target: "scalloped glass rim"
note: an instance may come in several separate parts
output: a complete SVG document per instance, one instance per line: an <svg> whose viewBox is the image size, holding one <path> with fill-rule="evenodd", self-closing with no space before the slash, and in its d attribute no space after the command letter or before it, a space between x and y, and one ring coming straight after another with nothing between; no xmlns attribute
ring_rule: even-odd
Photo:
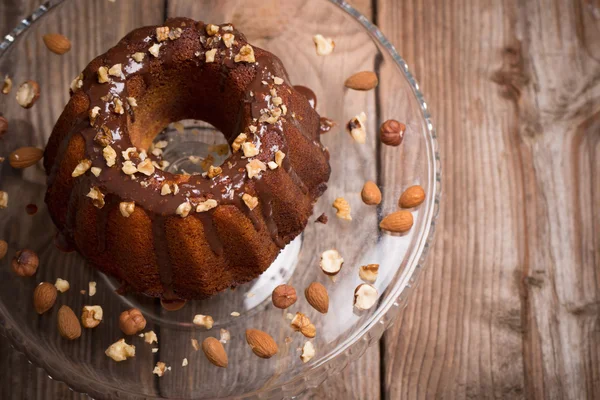
<svg viewBox="0 0 600 400"><path fill-rule="evenodd" d="M378 341L386 330L390 327L413 286L415 286L429 250L433 243L436 224L440 209L441 189L441 165L437 137L427 105L416 80L408 69L408 65L378 28L363 15L343 0L326 0L335 5L353 17L389 52L409 83L420 107L430 137L427 143L427 155L433 162L428 178L433 183L434 196L428 196L425 218L430 220L428 227L422 232L417 245L418 249L406 267L413 270L407 282L401 282L391 289L386 300L363 326L343 342L333 351L323 357L308 370L284 383L258 392L247 393L241 397L245 399L270 397L278 395L285 396L297 396L308 390L316 388L330 376L341 371L352 361L359 358L369 346ZM14 334L0 312L0 332L8 338L12 347L26 356L33 365L43 369L51 379L64 382L73 390L93 396L102 393L112 393L114 389L101 385L106 391L100 391L94 382L72 384L67 382L60 372L53 371L50 365L43 363L36 351L30 351ZM0 43L0 57L4 54L20 35L39 19L65 0L49 0L40 5L30 16L22 20ZM139 398L136 394L119 391L118 396L129 396ZM339 357L347 352L349 356ZM330 361L339 361L332 365Z"/></svg>

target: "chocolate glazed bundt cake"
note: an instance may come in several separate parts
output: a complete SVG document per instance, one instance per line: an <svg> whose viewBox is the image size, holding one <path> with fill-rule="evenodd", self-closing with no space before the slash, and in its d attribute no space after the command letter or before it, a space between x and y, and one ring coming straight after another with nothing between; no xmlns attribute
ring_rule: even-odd
<svg viewBox="0 0 600 400"><path fill-rule="evenodd" d="M244 36L230 25L218 26L181 18L167 20L164 26L137 28L106 53L94 59L71 84L72 96L53 131L46 149L44 162L48 177L46 200L51 216L62 234L92 265L122 281L128 289L170 301L204 298L256 278L270 265L284 246L304 230L316 199L324 192L330 173L327 150L320 144L320 118L305 96L293 87L280 60L270 52L249 45ZM224 133L233 154L220 166L213 166L203 175L174 174L164 171L167 162L161 159L153 140L166 125L182 119L206 120Z"/></svg>

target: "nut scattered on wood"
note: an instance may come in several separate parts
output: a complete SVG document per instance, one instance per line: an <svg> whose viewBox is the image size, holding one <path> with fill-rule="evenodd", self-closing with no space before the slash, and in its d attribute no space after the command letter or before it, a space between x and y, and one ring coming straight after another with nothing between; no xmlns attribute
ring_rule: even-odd
<svg viewBox="0 0 600 400"><path fill-rule="evenodd" d="M127 344L124 339L120 339L120 340L116 342L111 345L106 349L105 354L112 359L117 362L123 361L131 357L135 357L135 346Z"/></svg>
<svg viewBox="0 0 600 400"><path fill-rule="evenodd" d="M153 374L157 375L158 377L162 377L167 370L170 370L170 367L166 367L168 366L163 362L160 362L160 361L156 363L156 365L153 370Z"/></svg>
<svg viewBox="0 0 600 400"><path fill-rule="evenodd" d="M351 213L351 209L350 205L348 201L342 197L338 197L340 198L336 198L332 205L337 211L336 216L341 219L350 221L352 220Z"/></svg>
<svg viewBox="0 0 600 400"><path fill-rule="evenodd" d="M7 132L8 128L8 120L4 117L0 115L0 138Z"/></svg>
<svg viewBox="0 0 600 400"><path fill-rule="evenodd" d="M54 33L55 34L47 34L43 36L43 40L47 48L54 53L61 55L67 53L71 48L71 42L68 38L63 35Z"/></svg>
<svg viewBox="0 0 600 400"><path fill-rule="evenodd" d="M316 222L324 224L327 224L328 220L328 218L324 213L320 215L315 221Z"/></svg>
<svg viewBox="0 0 600 400"><path fill-rule="evenodd" d="M200 347L198 340L194 338L191 339L191 344L194 350L197 351L201 348Z"/></svg>
<svg viewBox="0 0 600 400"><path fill-rule="evenodd" d="M413 224L413 217L411 212L402 210L390 214L383 219L380 224L380 228L387 231L395 233L404 233L408 232L411 228Z"/></svg>
<svg viewBox="0 0 600 400"><path fill-rule="evenodd" d="M8 249L8 244L6 241L2 240L0 240L0 260L1 260L6 256Z"/></svg>
<svg viewBox="0 0 600 400"><path fill-rule="evenodd" d="M272 301L275 307L282 309L287 309L297 301L297 295L295 289L291 285L283 284L275 288L272 294Z"/></svg>
<svg viewBox="0 0 600 400"><path fill-rule="evenodd" d="M21 169L29 167L35 164L43 158L44 152L43 150L35 147L22 147L12 152L9 156L9 161L10 165L14 168Z"/></svg>
<svg viewBox="0 0 600 400"><path fill-rule="evenodd" d="M327 250L322 253L321 256L320 266L323 272L328 275L337 275L340 271L342 267L344 260L338 251L334 249L330 249L332 250Z"/></svg>
<svg viewBox="0 0 600 400"><path fill-rule="evenodd" d="M33 276L36 272L38 268L39 264L39 259L37 255L34 251L28 249L24 249L16 252L11 264L12 269L18 276L25 277L29 277Z"/></svg>
<svg viewBox="0 0 600 400"><path fill-rule="evenodd" d="M18 104L24 108L28 109L32 107L38 99L40 95L40 89L38 83L32 80L28 80L21 84L17 90L16 95L16 99Z"/></svg>
<svg viewBox="0 0 600 400"><path fill-rule="evenodd" d="M378 276L379 264L370 264L362 266L361 266L359 270L359 277L363 280L370 283L374 283L377 279Z"/></svg>
<svg viewBox="0 0 600 400"><path fill-rule="evenodd" d="M228 366L228 357L223 345L220 341L213 337L207 337L202 343L202 349L207 359L214 365L218 367L225 368Z"/></svg>
<svg viewBox="0 0 600 400"><path fill-rule="evenodd" d="M194 316L193 320L193 324L199 326L201 326L209 330L213 327L214 321L212 317L207 315L204 315L198 314Z"/></svg>
<svg viewBox="0 0 600 400"><path fill-rule="evenodd" d="M354 90L367 91L377 87L379 81L377 76L374 72L368 71L363 71L355 74L348 78L345 82L346 87Z"/></svg>
<svg viewBox="0 0 600 400"><path fill-rule="evenodd" d="M69 306L62 305L58 312L58 328L60 335L64 338L71 340L75 340L81 336L81 326L77 317L73 311Z"/></svg>
<svg viewBox="0 0 600 400"><path fill-rule="evenodd" d="M312 282L305 290L305 296L309 304L319 312L325 315L328 311L329 305L329 298L327 290L322 284L317 282Z"/></svg>
<svg viewBox="0 0 600 400"><path fill-rule="evenodd" d="M151 331L150 331L143 333L144 341L149 344L156 343L158 344L158 338L156 334L152 329ZM139 335L142 336L142 334Z"/></svg>
<svg viewBox="0 0 600 400"><path fill-rule="evenodd" d="M145 329L146 325L146 321L140 310L136 308L132 308L121 313L119 319L119 327L125 335L133 335Z"/></svg>
<svg viewBox="0 0 600 400"><path fill-rule="evenodd" d="M422 187L418 185L414 185L406 189L399 199L399 206L403 208L413 208L418 206L424 202L425 198L425 192Z"/></svg>
<svg viewBox="0 0 600 400"><path fill-rule="evenodd" d="M315 350L314 346L312 342L307 341L304 345L302 349L301 358L304 364L305 363L309 361L313 358L315 354Z"/></svg>
<svg viewBox="0 0 600 400"><path fill-rule="evenodd" d="M335 46L335 42L330 38L326 38L320 34L316 34L313 38L316 48L317 55L323 56L331 54L334 50Z"/></svg>
<svg viewBox="0 0 600 400"><path fill-rule="evenodd" d="M347 129L351 136L357 143L362 144L366 143L366 129L367 117L365 112L361 112L361 113L350 120L347 125Z"/></svg>
<svg viewBox="0 0 600 400"><path fill-rule="evenodd" d="M368 205L377 205L381 203L382 197L381 191L375 183L371 181L367 181L364 185L361 193L361 197L364 203Z"/></svg>
<svg viewBox="0 0 600 400"><path fill-rule="evenodd" d="M267 359L278 353L278 347L274 339L268 334L266 332L254 329L246 329L246 340L249 345L254 353L259 357Z"/></svg>
<svg viewBox="0 0 600 400"><path fill-rule="evenodd" d="M38 285L34 291L33 298L33 304L36 311L40 315L46 312L52 308L55 303L57 296L57 291L54 285L47 282L43 282Z"/></svg>
<svg viewBox="0 0 600 400"><path fill-rule="evenodd" d="M7 74L4 79L1 92L6 95L7 94L9 94L12 89L13 84L11 79Z"/></svg>
<svg viewBox="0 0 600 400"><path fill-rule="evenodd" d="M56 285L55 286L59 292L63 293L69 290L70 289L70 285L68 281L60 278L57 278L57 279L54 285Z"/></svg>
<svg viewBox="0 0 600 400"><path fill-rule="evenodd" d="M316 335L316 327L311 322L309 318L303 313L297 312L291 322L291 326L295 331L300 332L306 337L310 338L314 338Z"/></svg>
<svg viewBox="0 0 600 400"><path fill-rule="evenodd" d="M103 318L103 311L100 306L96 305L97 306L84 306L82 311L81 320L82 325L86 328L94 328L99 325Z"/></svg>
<svg viewBox="0 0 600 400"><path fill-rule="evenodd" d="M405 125L395 120L391 119L386 121L381 125L380 130L380 140L385 144L391 146L399 146L402 142L406 127Z"/></svg>
<svg viewBox="0 0 600 400"><path fill-rule="evenodd" d="M354 298L354 306L359 310L367 310L374 306L377 301L378 293L375 287L369 284L361 284L355 289Z"/></svg>

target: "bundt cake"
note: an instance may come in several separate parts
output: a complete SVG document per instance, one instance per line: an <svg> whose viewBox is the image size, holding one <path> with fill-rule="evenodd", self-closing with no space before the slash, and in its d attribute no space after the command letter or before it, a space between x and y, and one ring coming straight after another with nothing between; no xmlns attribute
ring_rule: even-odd
<svg viewBox="0 0 600 400"><path fill-rule="evenodd" d="M92 265L122 281L129 290L170 301L204 298L256 278L270 265L284 246L303 231L312 212L314 202L325 191L330 172L328 151L320 144L320 117L303 94L293 87L280 60L272 54L249 44L243 34L229 24L217 26L184 18L167 20L164 26L139 28L127 35L114 47L92 61L71 85L71 98L55 126L46 149L44 164L48 178L46 201L53 220L61 233ZM208 173L191 175L166 173L159 146L153 144L156 135L170 123L183 119L203 120L212 124L224 134L233 153L221 166L210 166Z"/></svg>

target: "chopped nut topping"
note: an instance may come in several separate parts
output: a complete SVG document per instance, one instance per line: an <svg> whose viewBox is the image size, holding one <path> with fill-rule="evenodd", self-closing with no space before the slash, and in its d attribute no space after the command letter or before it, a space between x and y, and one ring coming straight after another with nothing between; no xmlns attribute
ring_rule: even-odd
<svg viewBox="0 0 600 400"><path fill-rule="evenodd" d="M322 34L318 34L313 37L313 40L316 46L316 50L318 55L322 56L331 54L334 50L335 46L335 42L330 38L326 38L321 35Z"/></svg>
<svg viewBox="0 0 600 400"><path fill-rule="evenodd" d="M83 86L83 74L81 73L71 82L70 87L71 91L74 92ZM10 79L7 77L5 79L5 86L6 84L6 79ZM12 83L11 81L11 85L12 87ZM4 89L3 92L4 94Z"/></svg>
<svg viewBox="0 0 600 400"><path fill-rule="evenodd" d="M162 46L162 42L161 44L157 43L154 43L149 49L148 51L155 57L158 57L160 49Z"/></svg>
<svg viewBox="0 0 600 400"><path fill-rule="evenodd" d="M179 205L176 210L176 214L181 216L183 218L187 217L189 214L192 208L191 204L187 202L184 202Z"/></svg>
<svg viewBox="0 0 600 400"><path fill-rule="evenodd" d="M271 100L272 104L276 106L280 106L283 102L282 98L280 97L273 97Z"/></svg>
<svg viewBox="0 0 600 400"><path fill-rule="evenodd" d="M72 173L72 177L77 177L82 175L90 169L92 164L91 160L85 159L81 161L80 161Z"/></svg>
<svg viewBox="0 0 600 400"><path fill-rule="evenodd" d="M339 273L342 267L344 260L338 251L334 249L330 249L332 250L327 250L322 253L321 256L320 266L323 272L329 275L335 275Z"/></svg>
<svg viewBox="0 0 600 400"><path fill-rule="evenodd" d="M257 155L259 152L258 148L256 148L255 144L250 142L246 142L242 144L242 150L244 154L245 157L249 158Z"/></svg>
<svg viewBox="0 0 600 400"><path fill-rule="evenodd" d="M161 195L164 196L168 195L172 193L172 191L168 183L165 183L161 188Z"/></svg>
<svg viewBox="0 0 600 400"><path fill-rule="evenodd" d="M107 146L111 143L112 143L113 138L112 133L110 129L103 125L101 127L102 131L98 131L95 136L94 138L94 142L103 147ZM115 156L116 158L116 154L115 152Z"/></svg>
<svg viewBox="0 0 600 400"><path fill-rule="evenodd" d="M255 176L259 176L262 171L266 171L266 166L262 161L254 159L247 164L246 167L248 174L249 178L254 178Z"/></svg>
<svg viewBox="0 0 600 400"><path fill-rule="evenodd" d="M212 49L205 52L206 63L212 63L215 61L215 57L217 50L218 49Z"/></svg>
<svg viewBox="0 0 600 400"><path fill-rule="evenodd" d="M248 128L250 132L254 134L255 133L257 132L257 127L254 125L249 125Z"/></svg>
<svg viewBox="0 0 600 400"><path fill-rule="evenodd" d="M173 184L173 194L176 195L178 194L180 190L178 185L177 184Z"/></svg>
<svg viewBox="0 0 600 400"><path fill-rule="evenodd" d="M149 331L144 333L144 341L149 344L156 343L158 344L158 339L156 333L153 331Z"/></svg>
<svg viewBox="0 0 600 400"><path fill-rule="evenodd" d="M253 63L256 62L253 48L249 45L247 44L242 47L237 55L235 55L234 60L236 63L243 62Z"/></svg>
<svg viewBox="0 0 600 400"><path fill-rule="evenodd" d="M247 135L244 133L240 133L236 138L232 144L232 150L234 153L238 151L246 140L247 139Z"/></svg>
<svg viewBox="0 0 600 400"><path fill-rule="evenodd" d="M277 164L277 165L281 167L283 163L283 161L286 155L285 153L279 150L275 153L275 161Z"/></svg>
<svg viewBox="0 0 600 400"><path fill-rule="evenodd" d="M312 338L316 336L316 330L315 326L311 322L309 318L303 313L297 312L292 321L291 322L291 327L296 331L300 332L307 337Z"/></svg>
<svg viewBox="0 0 600 400"><path fill-rule="evenodd" d="M207 24L206 27L206 31L209 36L213 36L219 33L219 26L212 24Z"/></svg>
<svg viewBox="0 0 600 400"><path fill-rule="evenodd" d="M363 280L370 283L374 283L377 279L378 276L379 264L370 264L362 266L361 266L359 270L359 277Z"/></svg>
<svg viewBox="0 0 600 400"><path fill-rule="evenodd" d="M96 187L92 187L89 192L86 196L92 199L93 205L98 208L102 208L105 204L104 198L104 194L97 188Z"/></svg>
<svg viewBox="0 0 600 400"><path fill-rule="evenodd" d="M284 82L285 81L281 78L277 77L273 77L273 80L276 85L282 85Z"/></svg>
<svg viewBox="0 0 600 400"><path fill-rule="evenodd" d="M133 213L135 209L135 202L121 202L119 205L119 209L122 216L127 218L131 216Z"/></svg>
<svg viewBox="0 0 600 400"><path fill-rule="evenodd" d="M254 197L246 193L244 193L242 197L242 199L246 205L247 205L250 210L254 210L258 205L258 198L256 197Z"/></svg>
<svg viewBox="0 0 600 400"><path fill-rule="evenodd" d="M216 200L212 199L210 199L203 202L199 203L196 209L196 212L200 213L201 212L205 212L217 207L218 204Z"/></svg>
<svg viewBox="0 0 600 400"><path fill-rule="evenodd" d="M120 78L122 75L122 64L119 63L114 65L108 70L109 75Z"/></svg>
<svg viewBox="0 0 600 400"><path fill-rule="evenodd" d="M109 145L103 148L103 155L106 161L107 166L110 167L114 165L115 165L117 155L115 150Z"/></svg>
<svg viewBox="0 0 600 400"><path fill-rule="evenodd" d="M169 39L169 34L170 28L166 26L162 27L160 27L156 28L156 34L158 42L161 42Z"/></svg>
<svg viewBox="0 0 600 400"><path fill-rule="evenodd" d="M170 31L168 36L170 40L175 40L181 37L183 31L182 29L178 27L173 30Z"/></svg>
<svg viewBox="0 0 600 400"><path fill-rule="evenodd" d="M98 176L100 175L102 171L101 168L97 167L91 167L91 171L96 177L100 177Z"/></svg>
<svg viewBox="0 0 600 400"><path fill-rule="evenodd" d="M235 40L235 36L233 34L229 33L225 33L224 35L223 33L222 39L227 48L231 48L234 43Z"/></svg>
<svg viewBox="0 0 600 400"><path fill-rule="evenodd" d="M121 152L124 160L131 160L131 153L135 154L133 155L138 155L137 148L135 147L130 147L125 150Z"/></svg>
<svg viewBox="0 0 600 400"><path fill-rule="evenodd" d="M123 172L128 175L133 175L138 171L136 167L133 163L132 161L126 161L123 163L122 170Z"/></svg>
<svg viewBox="0 0 600 400"><path fill-rule="evenodd" d="M145 175L149 176L153 174L155 172L155 168L152 164L151 160L147 158L141 162L137 167L137 170Z"/></svg>
<svg viewBox="0 0 600 400"><path fill-rule="evenodd" d="M229 314L234 317L239 317L240 315L240 313L236 311L232 312Z"/></svg>
<svg viewBox="0 0 600 400"><path fill-rule="evenodd" d="M367 117L365 113L361 112L360 114L351 119L347 126L349 132L352 137L357 143L364 144L366 141L366 127L365 125L367 121Z"/></svg>
<svg viewBox="0 0 600 400"><path fill-rule="evenodd" d="M302 349L301 358L301 360L305 363L309 361L313 358L315 354L315 350L314 346L312 342L307 341L304 345Z"/></svg>
<svg viewBox="0 0 600 400"><path fill-rule="evenodd" d="M373 286L369 284L360 284L356 289L354 295L354 306L359 310L367 310L374 306L377 301L378 295L377 289Z"/></svg>
<svg viewBox="0 0 600 400"><path fill-rule="evenodd" d="M284 104L282 104L281 107L282 111L282 115L285 115L283 116L287 115L288 110L286 105Z"/></svg>
<svg viewBox="0 0 600 400"><path fill-rule="evenodd" d="M0 191L0 209L4 209L8 207L8 193L4 191Z"/></svg>
<svg viewBox="0 0 600 400"><path fill-rule="evenodd" d="M274 170L278 168L278 164L277 163L273 161L269 161L267 164L269 168L269 169Z"/></svg>
<svg viewBox="0 0 600 400"><path fill-rule="evenodd" d="M99 68L97 73L98 75L98 82L101 83L105 83L109 82L110 79L108 75L108 70L106 67L102 66L100 67Z"/></svg>
<svg viewBox="0 0 600 400"><path fill-rule="evenodd" d="M70 285L69 282L60 278L57 278L55 285L56 289L60 292L63 293L69 290L70 289Z"/></svg>
<svg viewBox="0 0 600 400"><path fill-rule="evenodd" d="M211 165L209 168L208 175L209 178L211 179L217 176L222 173L222 168L220 167L215 167Z"/></svg>
<svg viewBox="0 0 600 400"><path fill-rule="evenodd" d="M114 108L114 112L118 114L124 114L124 110L122 101L118 98L116 98L113 100Z"/></svg>
<svg viewBox="0 0 600 400"><path fill-rule="evenodd" d="M90 121L90 125L93 125L101 109L97 106L93 107L89 114Z"/></svg>
<svg viewBox="0 0 600 400"><path fill-rule="evenodd" d="M158 361L153 371L153 374L155 374L160 377L162 377L167 369L166 363Z"/></svg>
<svg viewBox="0 0 600 400"><path fill-rule="evenodd" d="M350 221L352 220L351 213L351 209L350 205L347 200L341 197L335 199L332 206L337 209L336 215L338 218Z"/></svg>
<svg viewBox="0 0 600 400"><path fill-rule="evenodd" d="M124 339L120 339L120 340L116 342L109 346L105 352L106 355L115 361L118 362L126 360L128 358L135 356L135 346L127 344Z"/></svg>
<svg viewBox="0 0 600 400"><path fill-rule="evenodd" d="M210 316L198 314L194 316L193 320L193 324L198 326L202 326L206 328L206 329L210 329L213 327L214 321L212 317Z"/></svg>
<svg viewBox="0 0 600 400"><path fill-rule="evenodd" d="M134 97L127 97L126 99L130 107L136 107L138 106L137 101Z"/></svg>
<svg viewBox="0 0 600 400"><path fill-rule="evenodd" d="M200 348L198 340L194 338L192 338L191 341L192 346L196 352L197 351L200 349Z"/></svg>
<svg viewBox="0 0 600 400"><path fill-rule="evenodd" d="M169 143L169 142L165 140L163 140L156 142L154 145L155 148L163 149L167 147Z"/></svg>
<svg viewBox="0 0 600 400"><path fill-rule="evenodd" d="M141 52L137 52L133 54L132 57L135 61L139 63L142 62L145 57L145 53Z"/></svg>

